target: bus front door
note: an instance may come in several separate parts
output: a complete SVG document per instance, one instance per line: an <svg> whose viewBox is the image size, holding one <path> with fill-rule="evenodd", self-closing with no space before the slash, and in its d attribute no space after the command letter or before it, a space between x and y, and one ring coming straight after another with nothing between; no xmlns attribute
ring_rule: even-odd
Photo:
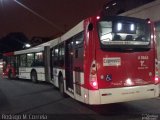
<svg viewBox="0 0 160 120"><path fill-rule="evenodd" d="M65 56L65 71L66 85L66 90L72 93L74 93L73 88L73 56L74 52L73 47L73 41L68 41L66 44L66 48L65 53L66 51Z"/></svg>

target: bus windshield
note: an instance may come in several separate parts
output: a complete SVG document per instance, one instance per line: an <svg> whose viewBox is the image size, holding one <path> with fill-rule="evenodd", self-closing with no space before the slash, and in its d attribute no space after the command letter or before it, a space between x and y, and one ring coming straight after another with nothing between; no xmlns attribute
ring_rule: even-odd
<svg viewBox="0 0 160 120"><path fill-rule="evenodd" d="M108 47L118 47L122 46L131 47L135 47L136 45L136 48L139 47L149 46L150 44L150 39L149 26L147 20L131 19L127 20L119 19L110 19L106 20L103 20L98 23L99 36L100 42L103 46Z"/></svg>

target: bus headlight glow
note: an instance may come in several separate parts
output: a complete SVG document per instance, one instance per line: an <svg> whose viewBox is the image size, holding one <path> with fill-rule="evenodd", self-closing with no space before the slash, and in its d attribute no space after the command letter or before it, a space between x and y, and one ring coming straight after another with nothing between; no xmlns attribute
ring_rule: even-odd
<svg viewBox="0 0 160 120"><path fill-rule="evenodd" d="M84 97L87 98L87 95L85 93Z"/></svg>
<svg viewBox="0 0 160 120"><path fill-rule="evenodd" d="M97 86L97 82L95 81L91 84L95 87Z"/></svg>
<svg viewBox="0 0 160 120"><path fill-rule="evenodd" d="M156 75L155 80L155 84L158 84L159 83L159 79Z"/></svg>

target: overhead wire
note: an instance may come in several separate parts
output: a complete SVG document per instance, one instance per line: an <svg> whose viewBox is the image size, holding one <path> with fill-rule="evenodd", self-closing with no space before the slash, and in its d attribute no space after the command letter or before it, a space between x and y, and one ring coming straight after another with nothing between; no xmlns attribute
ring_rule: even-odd
<svg viewBox="0 0 160 120"><path fill-rule="evenodd" d="M12 0L14 1L21 6L33 14L41 19L49 24L53 27L60 31L60 32L64 32L65 31L51 21L41 15L30 8L23 4L17 0Z"/></svg>

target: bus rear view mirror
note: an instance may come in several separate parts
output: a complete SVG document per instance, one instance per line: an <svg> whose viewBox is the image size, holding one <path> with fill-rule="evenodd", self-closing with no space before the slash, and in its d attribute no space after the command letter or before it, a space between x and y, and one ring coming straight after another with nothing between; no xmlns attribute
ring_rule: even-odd
<svg viewBox="0 0 160 120"><path fill-rule="evenodd" d="M88 26L88 30L91 31L93 30L93 24L91 22Z"/></svg>

